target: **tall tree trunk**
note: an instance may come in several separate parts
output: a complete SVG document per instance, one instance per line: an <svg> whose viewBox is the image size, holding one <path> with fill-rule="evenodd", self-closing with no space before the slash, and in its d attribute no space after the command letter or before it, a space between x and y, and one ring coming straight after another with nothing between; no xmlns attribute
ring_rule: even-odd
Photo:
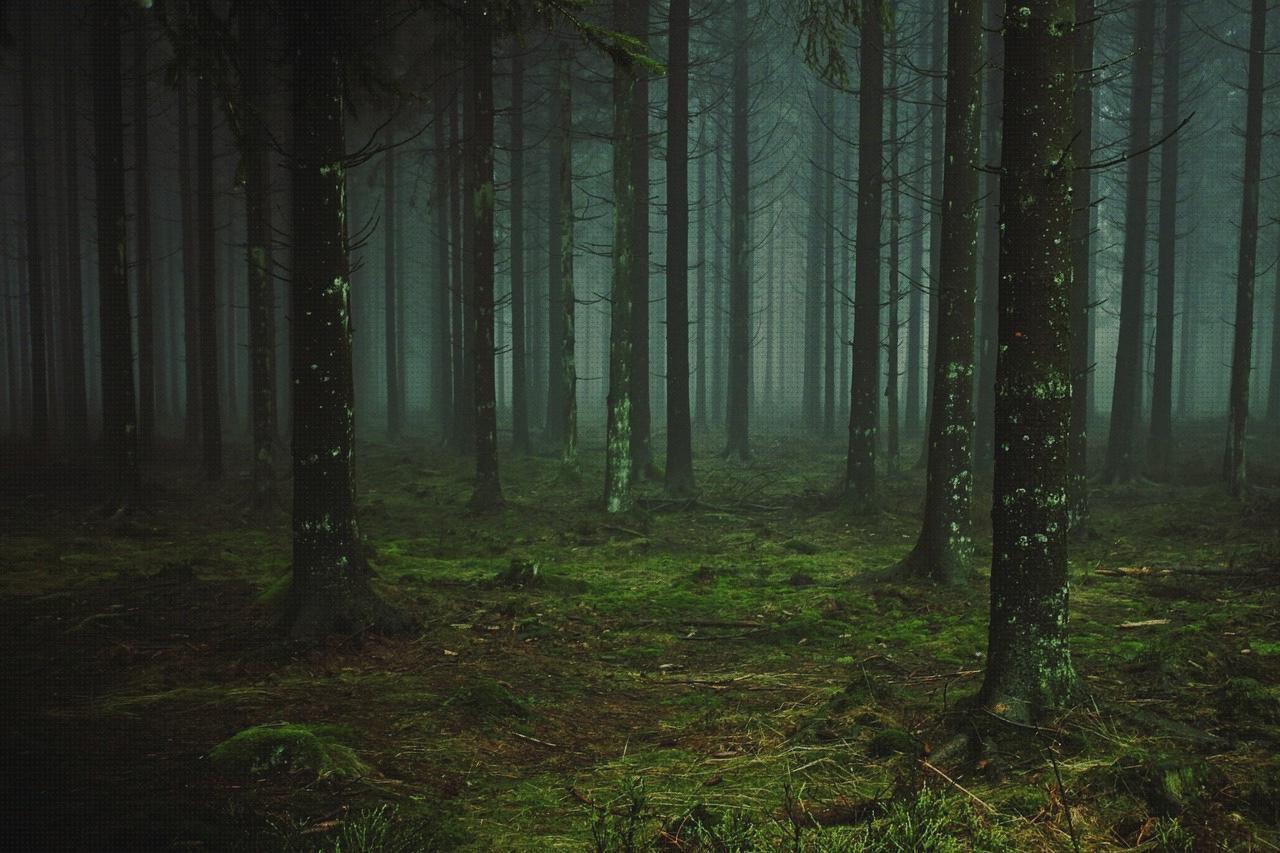
<svg viewBox="0 0 1280 853"><path fill-rule="evenodd" d="M1155 342L1148 469L1153 479L1163 481L1169 479L1172 450L1172 397L1176 243L1177 237L1177 200L1179 159L1178 136L1175 132L1179 119L1181 5L1178 0L1166 0L1165 4L1162 138L1161 155Z"/></svg>
<svg viewBox="0 0 1280 853"><path fill-rule="evenodd" d="M750 458L749 429L749 411L750 309L751 305L749 235L748 64L747 59L748 41L746 0L735 0L733 8L733 59L731 165L731 203L729 281L729 372L727 386L726 431L727 437L725 456L736 455L742 461Z"/></svg>
<svg viewBox="0 0 1280 853"><path fill-rule="evenodd" d="M1011 9L1005 20L1005 53L999 308L993 507L993 552L987 669L978 702L996 715L1025 722L1065 703L1076 683L1067 640L1068 594L1066 539L1071 402L1070 313L1071 260L1070 251L1072 140L1073 45L1074 9L1069 0L1029 0Z"/></svg>
<svg viewBox="0 0 1280 853"><path fill-rule="evenodd" d="M986 473L991 471L993 463L996 345L998 318L999 215L1000 175L987 173L982 191L986 200L982 231L982 256L977 301L977 380L974 447L974 463L977 470ZM1004 42L1000 22L1005 10L1005 0L986 0L984 13L987 18L986 36L988 55L985 98L984 163L992 164L1001 162L1001 116L1003 93Z"/></svg>
<svg viewBox="0 0 1280 853"><path fill-rule="evenodd" d="M249 340L252 461L252 505L257 514L270 510L276 502L275 459L277 423L276 396L276 350L270 175L271 158L266 124L267 84L264 41L268 22L261 4L248 4L242 11L240 36L244 45L240 76L244 105L242 140L246 219L247 298L249 319Z"/></svg>
<svg viewBox="0 0 1280 853"><path fill-rule="evenodd" d="M639 155L633 117L637 83L636 70L631 62L615 56L613 67L613 182L614 214L613 275L609 345L609 384L608 389L605 482L604 491L606 510L611 513L627 512L633 507L632 483L633 475L632 400L634 318L633 313L634 261L633 220L637 213L637 189L633 182L633 158ZM635 24L627 0L613 0L613 15L620 32L634 34Z"/></svg>
<svg viewBox="0 0 1280 853"><path fill-rule="evenodd" d="M900 325L899 310L901 294L900 285L900 230L901 208L900 178L899 107L900 96L897 90L897 57L890 65L889 89L891 93L889 126L890 156L889 272L886 358L886 468L891 473L898 472L900 452L899 419L899 345Z"/></svg>
<svg viewBox="0 0 1280 853"><path fill-rule="evenodd" d="M148 112L151 105L148 93L148 40L150 36L143 13L135 16L137 28L134 34L134 84L133 123L135 198L137 322L138 336L138 376L139 442L141 452L148 455L154 441L156 400L155 385L155 333L151 246L151 214Z"/></svg>
<svg viewBox="0 0 1280 853"><path fill-rule="evenodd" d="M635 214L631 221L632 322L631 425L631 446L634 476L647 477L652 473L650 360L650 326L649 199L650 185L649 162L649 82L646 70L637 66L632 69L635 76L634 96L631 102L633 153L631 160L631 177L635 194ZM633 18L631 33L647 47L649 36L649 0L633 0L631 12Z"/></svg>
<svg viewBox="0 0 1280 853"><path fill-rule="evenodd" d="M841 230L844 236L841 240L840 263L840 294L838 300L833 293L830 304L831 312L839 314L840 335L838 341L840 352L840 370L835 387L840 389L837 413L842 423L847 422L849 399L842 389L849 387L851 350L850 341L850 321L849 300L851 277L850 259L852 254L848 249L848 237L851 233L852 195L848 188L847 177L852 174L852 146L845 144L842 173L845 177L841 208Z"/></svg>
<svg viewBox="0 0 1280 853"><path fill-rule="evenodd" d="M559 257L556 306L561 315L557 325L560 337L552 351L558 354L558 365L553 361L559 381L548 383L553 386L558 385L558 413L562 420L559 426L563 465L572 472L577 470L577 440L576 301L574 275L575 237L575 211L573 201L572 80L573 49L569 41L561 39L557 49L556 94L558 109L556 133L559 159L554 168L554 186L549 186L549 194L560 197L557 207L559 218L556 243Z"/></svg>
<svg viewBox="0 0 1280 853"><path fill-rule="evenodd" d="M772 422L774 409L774 352L777 341L777 333L775 325L775 242L777 223L777 218L772 209L768 212L770 216L770 225L766 240L765 289L766 296L765 305L764 357L763 410Z"/></svg>
<svg viewBox="0 0 1280 853"><path fill-rule="evenodd" d="M356 515L353 459L354 441L350 283L346 221L346 173L344 137L344 85L336 40L341 29L324 6L303 4L295 8L293 96L292 217L294 247L291 284L291 384L293 388L293 582L286 600L285 623L294 639L308 639L334 631L350 632L373 626L393 627L395 619L370 587L371 571L363 553Z"/></svg>
<svg viewBox="0 0 1280 853"><path fill-rule="evenodd" d="M239 347L236 308L238 299L237 286L235 244L231 238L224 240L225 254L224 293L226 333L225 347L226 391L227 396L226 427L228 433L234 434L238 431L239 417L238 351ZM234 219L232 211L228 209L229 228Z"/></svg>
<svg viewBox="0 0 1280 853"><path fill-rule="evenodd" d="M1184 265L1182 277L1182 291L1179 345L1179 373L1177 415L1180 420L1186 419L1190 414L1193 370L1193 355L1196 351L1194 334L1196 311L1196 289L1192 283L1188 265ZM1280 283L1280 263L1276 263L1277 282Z"/></svg>
<svg viewBox="0 0 1280 853"><path fill-rule="evenodd" d="M937 294L941 273L941 197L944 178L945 82L945 16L948 0L933 0L933 21L931 35L931 66L933 70L930 116L930 195L934 206L930 218L928 297L928 326L926 339L930 348L926 361L927 373L926 404L922 452L918 458L916 468L927 468L930 436L929 425L932 415L934 365L936 361L933 341L937 340L938 304Z"/></svg>
<svg viewBox="0 0 1280 853"><path fill-rule="evenodd" d="M495 383L494 262L494 188L493 27L490 15L482 13L471 16L467 23L468 53L468 100L464 107L464 124L467 140L464 198L470 201L470 214L465 217L468 225L467 246L471 270L469 307L472 347L469 360L472 364L476 466L476 480L470 503L472 509L485 510L500 506L502 501L498 470Z"/></svg>
<svg viewBox="0 0 1280 853"><path fill-rule="evenodd" d="M510 216L511 278L512 438L514 452L527 455L530 451L528 412L527 344L526 339L526 288L524 262L524 108L524 61L518 44L511 62L511 209Z"/></svg>
<svg viewBox="0 0 1280 853"><path fill-rule="evenodd" d="M1135 14L1133 76L1131 84L1129 151L1125 206L1125 227L1121 290L1120 319L1109 433L1103 476L1105 482L1129 481L1137 472L1135 452L1135 423L1140 405L1145 292L1149 155L1148 149L1153 70L1155 0L1138 0Z"/></svg>
<svg viewBox="0 0 1280 853"><path fill-rule="evenodd" d="M183 284L185 395L186 402L185 423L185 436L188 446L195 446L200 440L201 417L200 358L199 293L197 277L197 250L194 218L195 202L193 191L190 147L189 88L185 74L180 73L178 84L178 143L177 147L181 212L182 269Z"/></svg>
<svg viewBox="0 0 1280 853"><path fill-rule="evenodd" d="M981 62L982 0L951 0L948 17L946 129L940 256L940 276L936 284L939 310L934 364L932 416L928 422L929 442L925 507L920 539L901 567L904 573L944 583L961 583L969 577L972 567L972 448L974 432L973 392L975 304L979 199L977 165L981 127L979 87Z"/></svg>
<svg viewBox="0 0 1280 853"><path fill-rule="evenodd" d="M1274 291L1272 300L1273 318L1271 326L1270 353L1270 367L1268 385L1266 421L1274 428L1280 427L1280 263L1277 262L1273 287ZM1184 335L1187 326L1184 322Z"/></svg>
<svg viewBox="0 0 1280 853"><path fill-rule="evenodd" d="M858 199L854 296L854 328L849 433L845 487L847 495L860 510L871 509L876 495L876 450L879 418L880 282L880 259L883 170L883 120L884 24L880 5L866 1L862 20L860 54Z"/></svg>
<svg viewBox="0 0 1280 853"><path fill-rule="evenodd" d="M1070 305L1072 329L1072 401L1070 462L1068 480L1069 521L1075 528L1088 515L1088 445L1087 436L1092 362L1089 350L1092 210L1092 175L1090 170L1080 168L1072 174L1073 210L1071 224L1071 237L1073 274ZM1074 62L1077 76L1072 108L1075 131L1072 154L1076 164L1086 164L1091 156L1093 115L1094 110L1092 72L1095 33L1094 0L1075 0L1076 21Z"/></svg>
<svg viewBox="0 0 1280 853"><path fill-rule="evenodd" d="M23 156L24 212L26 223L26 251L28 286L28 329L31 366L30 377L31 436L34 446L43 452L49 444L48 359L46 332L46 278L41 209L39 145L37 141L34 55L31 3L23 3L21 7L21 97Z"/></svg>
<svg viewBox="0 0 1280 853"><path fill-rule="evenodd" d="M555 377L562 377L565 363L563 319L565 315L564 307L561 302L562 294L561 270L562 266L562 222L564 198L560 190L560 172L565 154L562 149L567 139L563 132L567 118L562 112L565 107L557 87L557 97L548 98L548 125L551 130L548 147L547 171L548 177L547 212L547 287L548 307L546 333L549 372ZM562 395L564 389L561 381L555 379L547 383L546 406L546 436L552 444L563 445L567 402ZM557 58L560 52L559 42L565 38L564 34L557 34ZM560 68L557 63L556 70L558 88Z"/></svg>
<svg viewBox="0 0 1280 853"><path fill-rule="evenodd" d="M906 372L906 394L904 432L909 436L917 435L921 427L921 385L920 381L922 349L924 345L922 337L922 317L921 280L923 272L925 216L925 202L921 199L913 204L909 228L910 234L909 281L908 302ZM922 144L916 143L915 147L915 162L911 174L920 175L924 174L925 150Z"/></svg>
<svg viewBox="0 0 1280 853"><path fill-rule="evenodd" d="M206 73L197 80L196 156L197 162L196 212L199 250L199 335L203 462L203 470L207 479L216 480L222 477L222 433L218 373L217 314L213 169L212 80Z"/></svg>
<svg viewBox="0 0 1280 853"><path fill-rule="evenodd" d="M820 359L822 332L823 294L822 290L823 200L825 196L822 169L825 162L824 147L826 136L819 108L818 96L823 84L815 83L812 95L810 178L808 198L809 218L806 245L806 285L805 302L802 398L802 415L805 428L815 433L819 430L821 421L820 413L822 380Z"/></svg>
<svg viewBox="0 0 1280 853"><path fill-rule="evenodd" d="M452 437L455 449L463 454L474 450L474 394L470 334L473 307L470 303L472 266L471 259L466 257L472 249L465 241L471 237L464 224L471 222L471 200L463 197L461 172L465 170L463 150L465 130L459 120L460 103L456 99L451 116L451 135L453 142L454 175L451 181L451 225L454 250L453 261L454 299L452 320L454 351L454 422ZM470 102L470 76L463 72L460 101Z"/></svg>
<svg viewBox="0 0 1280 853"><path fill-rule="evenodd" d="M82 288L79 163L79 114L77 102L77 64L68 57L64 58L62 75L64 118L64 136L66 233L64 245L66 273L64 298L67 346L66 416L68 436L74 453L83 453L89 442Z"/></svg>
<svg viewBox="0 0 1280 853"><path fill-rule="evenodd" d="M403 424L403 402L400 395L398 324L397 317L402 308L397 302L396 203L396 152L389 134L385 143L389 146L383 156L383 286L384 330L384 369L387 423L387 440L394 442L400 438Z"/></svg>
<svg viewBox="0 0 1280 853"><path fill-rule="evenodd" d="M432 168L435 221L435 285L433 289L432 316L432 407L443 439L448 440L453 419L452 348L450 329L451 293L456 284L450 277L450 216L449 195L451 160L447 142L446 126L450 95L447 77L440 68L432 91L434 160Z"/></svg>
<svg viewBox="0 0 1280 853"><path fill-rule="evenodd" d="M707 369L706 356L707 334L706 312L707 292L707 259L706 244L707 219L706 168L708 153L704 150L698 157L698 204L696 298L697 351L695 361L696 383L695 412L695 425L704 432L708 427L707 397ZM706 139L705 121L703 121L699 138Z"/></svg>
<svg viewBox="0 0 1280 853"><path fill-rule="evenodd" d="M1252 0L1249 50L1241 227L1238 259L1235 315L1228 409L1227 439L1223 465L1223 476L1228 493L1234 497L1240 497L1246 486L1245 444L1252 352L1262 132L1264 81L1266 0Z"/></svg>
<svg viewBox="0 0 1280 853"><path fill-rule="evenodd" d="M117 501L122 507L130 503L138 482L137 422L133 370L133 340L126 258L127 244L123 154L121 8L116 2L100 2L94 8L94 119L100 334L101 346L102 444L115 485Z"/></svg>
<svg viewBox="0 0 1280 853"><path fill-rule="evenodd" d="M824 363L823 434L829 438L835 433L835 353L836 305L834 256L837 239L835 230L834 187L836 181L835 166L835 150L836 140L834 130L836 116L834 93L830 87L825 87L823 113L827 116L826 139L824 150L824 176L821 194L823 233L823 355Z"/></svg>
<svg viewBox="0 0 1280 853"><path fill-rule="evenodd" d="M724 198L723 175L724 171L722 158L723 134L717 129L717 142L715 146L715 191L713 200L714 224L712 231L713 249L712 276L712 325L710 373L711 377L711 406L712 422L717 425L724 424L726 375L724 367L726 313L724 304L725 282L725 269L723 261L724 236L723 217L723 202Z"/></svg>
<svg viewBox="0 0 1280 853"><path fill-rule="evenodd" d="M667 426L666 492L677 497L689 495L695 491L689 401L688 239L689 224L688 199L689 50L690 0L671 0L669 7L669 46L667 114L668 125L666 170L668 227L666 240Z"/></svg>

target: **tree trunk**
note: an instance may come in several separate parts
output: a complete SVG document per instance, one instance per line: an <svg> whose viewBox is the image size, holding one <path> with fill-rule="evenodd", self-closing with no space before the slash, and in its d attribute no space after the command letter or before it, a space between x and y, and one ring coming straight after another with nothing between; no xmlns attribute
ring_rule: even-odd
<svg viewBox="0 0 1280 853"><path fill-rule="evenodd" d="M446 127L449 100L448 79L441 67L432 91L434 160L433 165L433 194L435 218L435 279L432 318L432 404L443 441L449 438L453 416L453 350L450 333L451 295L456 284L450 277L450 213L451 157L447 142Z"/></svg>
<svg viewBox="0 0 1280 853"><path fill-rule="evenodd" d="M731 209L729 273L729 372L727 386L726 430L727 440L725 456L735 455L743 461L750 459L749 416L750 305L749 192L747 18L746 0L735 0L733 8L733 59L731 165Z"/></svg>
<svg viewBox="0 0 1280 853"><path fill-rule="evenodd" d="M1070 254L1073 57L1074 6L1063 0L1031 0L1011 9L1005 20L1005 48L998 347L996 388L991 597L987 667L978 702L997 715L1025 722L1063 705L1076 684L1067 638L1068 596L1066 539L1071 401L1070 315L1071 259Z"/></svg>
<svg viewBox="0 0 1280 853"><path fill-rule="evenodd" d="M576 321L576 301L574 275L575 235L575 211L573 201L572 83L573 48L567 40L559 42L556 84L558 105L557 128L559 160L555 165L555 186L549 186L549 193L559 197L557 211L559 215L557 241L559 260L556 307L560 313L558 324L560 339L552 351L558 353L558 383L551 381L550 386L559 386L556 395L559 399L558 411L562 420L559 426L563 465L570 471L577 470Z"/></svg>
<svg viewBox="0 0 1280 853"><path fill-rule="evenodd" d="M512 440L514 453L527 455L530 451L528 412L527 346L526 338L526 289L524 263L524 111L524 62L521 45L516 45L511 61L511 205L510 218L511 284Z"/></svg>
<svg viewBox="0 0 1280 853"><path fill-rule="evenodd" d="M277 422L276 399L276 350L270 175L271 156L266 125L267 81L264 58L267 21L260 4L248 4L241 19L241 35L244 45L240 75L243 98L243 147L247 250L247 295L248 299L252 462L252 503L255 513L267 512L275 505L275 457Z"/></svg>
<svg viewBox="0 0 1280 853"><path fill-rule="evenodd" d="M848 453L846 463L845 492L859 510L868 510L873 506L876 494L876 450L879 418L880 282L880 265L882 190L884 32L882 15L877 4L866 2L870 12L863 15L860 50L862 64L859 91L859 128L858 199L854 295L854 329Z"/></svg>
<svg viewBox="0 0 1280 853"><path fill-rule="evenodd" d="M66 269L65 288L67 368L66 394L67 400L66 418L68 435L73 451L81 453L87 448L89 441L85 356L81 251L79 162L79 114L77 102L77 64L68 57L64 61L62 81L63 85L65 184L66 235L64 252Z"/></svg>
<svg viewBox="0 0 1280 853"><path fill-rule="evenodd" d="M471 313L473 309L469 303L471 291L471 264L469 259L464 264L464 257L471 249L463 240L470 237L463 224L470 222L471 202L463 197L460 172L464 169L463 146L463 131L459 118L459 104L456 99L450 118L451 126L453 174L450 183L451 229L452 233L454 297L452 318L454 366L454 423L452 433L454 448L462 454L474 450L474 401L470 336ZM462 94L461 101L469 101L469 75L463 72Z"/></svg>
<svg viewBox="0 0 1280 853"><path fill-rule="evenodd" d="M707 223L706 167L708 154L705 150L698 156L698 204L696 306L697 346L695 363L696 388L695 423L701 432L706 430L708 424L707 401L707 366L706 361L707 327L706 321L707 283L706 227ZM705 139L705 120L699 137Z"/></svg>
<svg viewBox="0 0 1280 853"><path fill-rule="evenodd" d="M899 128L898 118L900 95L897 90L897 61L890 63L889 89L891 93L889 130L890 154L889 274L886 355L886 467L889 473L898 472L900 451L899 420L899 309L901 293L900 288L900 158L901 147L898 140Z"/></svg>
<svg viewBox="0 0 1280 853"><path fill-rule="evenodd" d="M1277 262L1273 287L1274 291L1272 300L1273 316L1271 327L1270 354L1270 365L1267 401L1267 422L1274 428L1280 428L1280 263ZM1184 323L1184 335L1186 327Z"/></svg>
<svg viewBox="0 0 1280 853"><path fill-rule="evenodd" d="M398 328L397 316L402 307L397 304L396 230L396 154L394 147L388 147L383 156L383 279L384 325L384 369L388 441L394 442L400 438L403 422L403 407L400 395ZM394 144L389 134L385 141L388 146Z"/></svg>
<svg viewBox="0 0 1280 853"><path fill-rule="evenodd" d="M929 425L932 415L933 385L936 357L933 344L937 337L938 306L937 289L941 274L941 196L944 177L945 83L945 16L948 0L934 0L931 53L933 73L930 126L930 194L934 207L930 217L928 296L928 326L926 339L930 348L926 362L927 371L926 404L922 451L917 461L917 468L927 468L928 450L930 438Z"/></svg>
<svg viewBox="0 0 1280 853"><path fill-rule="evenodd" d="M1262 141L1262 114L1264 90L1265 32L1267 6L1264 0L1252 0L1249 50L1241 227L1238 258L1236 300L1228 411L1227 439L1223 465L1223 475L1228 494L1240 498L1246 487L1245 443L1252 353L1260 175Z"/></svg>
<svg viewBox="0 0 1280 853"><path fill-rule="evenodd" d="M982 256L977 301L977 379L974 446L974 463L976 470L989 474L993 464L996 345L998 318L999 217L1000 175L987 173L982 191L986 200L982 231ZM1005 0L986 0L984 13L989 21L986 36L988 55L985 98L984 163L995 164L1001 162L1001 114L1003 95L1004 42L1000 22L1005 10Z"/></svg>
<svg viewBox="0 0 1280 853"><path fill-rule="evenodd" d="M972 449L974 433L973 393L975 304L978 224L978 161L981 126L980 95L982 0L951 0L948 18L946 125L940 256L940 276L936 284L939 312L933 351L937 355L934 364L932 416L928 422L929 442L925 507L920 539L901 567L905 573L946 584L967 581L972 569Z"/></svg>
<svg viewBox="0 0 1280 853"><path fill-rule="evenodd" d="M710 371L711 377L711 408L712 422L717 425L724 424L726 375L724 367L725 355L725 328L726 315L723 298L725 290L725 268L723 263L724 231L722 218L724 194L723 181L723 134L717 129L714 161L715 175L715 189L713 201L714 223L712 231L713 254L711 287L712 291L712 326Z"/></svg>
<svg viewBox="0 0 1280 853"><path fill-rule="evenodd" d="M155 437L155 334L151 247L151 216L148 112L151 105L148 93L148 32L143 13L135 16L137 29L134 35L134 97L133 124L135 197L137 322L138 334L137 372L138 376L139 446L144 456L150 452Z"/></svg>
<svg viewBox="0 0 1280 853"><path fill-rule="evenodd" d="M295 8L293 97L292 216L294 246L291 283L291 382L293 389L293 582L286 601L285 623L294 639L309 639L336 631L348 633L374 626L393 627L390 609L374 594L357 524L353 460L354 440L350 282L346 220L346 172L343 123L345 114L341 65L335 58L340 27L320 5Z"/></svg>
<svg viewBox="0 0 1280 853"><path fill-rule="evenodd" d="M476 467L476 480L470 503L472 509L487 510L501 505L502 499L498 470L495 385L494 272L494 184L493 33L491 16L478 13L467 20L469 98L464 107L464 127L467 139L464 199L469 201L467 245L471 270L469 308L472 348L468 358L472 365Z"/></svg>
<svg viewBox="0 0 1280 853"><path fill-rule="evenodd" d="M822 332L823 295L822 291L823 237L822 211L825 194L822 167L825 162L824 145L826 137L820 113L817 95L821 91L822 83L816 83L812 95L813 112L811 125L810 186L807 200L809 209L808 236L806 243L806 295L805 302L802 399L802 414L805 428L815 433L819 430L822 380L820 359Z"/></svg>
<svg viewBox="0 0 1280 853"><path fill-rule="evenodd" d="M631 178L635 195L635 213L631 220L632 323L631 412L631 446L633 474L644 478L652 474L650 361L649 200L650 186L649 163L649 74L641 67L633 66L634 90L631 106L633 153L631 160ZM647 48L649 36L649 0L637 0L631 4L632 34Z"/></svg>
<svg viewBox="0 0 1280 853"><path fill-rule="evenodd" d="M222 477L222 430L218 378L217 311L213 171L212 81L208 73L197 79L196 126L197 148L196 210L198 242L200 373L202 425L203 469L207 479L216 480Z"/></svg>
<svg viewBox="0 0 1280 853"><path fill-rule="evenodd" d="M1068 485L1069 523L1075 529L1088 515L1088 446L1087 435L1092 362L1089 350L1090 330L1090 279L1092 240L1092 172L1086 169L1079 169L1072 174L1073 210L1071 224L1072 265L1073 269L1070 310L1072 327L1072 399L1070 463ZM1075 129L1072 154L1076 163L1082 165L1088 162L1092 151L1093 99L1092 71L1095 33L1094 0L1076 0L1076 20L1081 22L1075 32L1074 64L1078 71L1072 109Z"/></svg>
<svg viewBox="0 0 1280 853"><path fill-rule="evenodd" d="M666 240L667 422L667 450L665 486L667 493L680 498L695 492L689 402L688 240L689 220L688 196L689 52L690 0L672 0L669 6L669 49L667 115L668 123L666 171L668 227Z"/></svg>
<svg viewBox="0 0 1280 853"><path fill-rule="evenodd" d="M224 297L226 333L225 347L226 391L227 397L226 420L226 431L234 436L238 429L239 420L238 341L238 327L236 313L236 305L238 301L235 248L234 240L230 238L223 241L225 249ZM228 229L235 219L232 210L228 207Z"/></svg>
<svg viewBox="0 0 1280 853"><path fill-rule="evenodd" d="M908 268L910 272L908 300L906 371L906 395L904 431L907 436L916 436L921 428L921 385L920 380L922 351L924 344L922 337L922 315L921 282L924 253L925 203L922 198L913 205L909 227L910 235L910 255ZM923 175L925 162L925 147L918 143L914 146L916 154L912 174Z"/></svg>
<svg viewBox="0 0 1280 853"><path fill-rule="evenodd" d="M823 113L827 116L824 153L824 172L821 194L823 233L823 356L824 362L823 435L829 437L835 436L835 343L836 322L835 264L834 260L836 240L834 206L834 186L837 179L835 171L835 139L834 127L836 116L834 94L830 87L825 87Z"/></svg>
<svg viewBox="0 0 1280 853"><path fill-rule="evenodd" d="M1155 343L1148 469L1152 478L1161 482L1169 479L1172 451L1172 402L1175 275L1179 154L1179 140L1175 130L1179 121L1180 102L1179 95L1181 46L1180 41L1181 8L1179 0L1165 0L1162 139L1161 154Z"/></svg>
<svg viewBox="0 0 1280 853"><path fill-rule="evenodd" d="M1143 359L1144 297L1145 292L1149 155L1148 151L1153 70L1155 0L1138 0L1135 19L1133 79L1131 85L1129 151L1125 207L1125 225L1119 332L1108 441L1103 478L1108 483L1128 481L1137 473L1135 450L1135 423L1140 405L1141 372Z"/></svg>
<svg viewBox="0 0 1280 853"><path fill-rule="evenodd" d="M185 436L188 446L194 446L200 441L201 414L200 361L197 265L197 251L194 219L195 201L191 184L189 97L189 89L185 75L180 73L178 84L178 141L177 150L181 220L184 332L183 344L184 354L186 409L185 416Z"/></svg>
<svg viewBox="0 0 1280 853"><path fill-rule="evenodd" d="M46 333L46 279L39 183L41 179L36 120L34 53L31 3L21 5L21 96L23 155L24 210L26 224L26 252L28 283L28 329L31 366L30 379L31 433L33 445L42 453L49 445L48 360Z"/></svg>
<svg viewBox="0 0 1280 853"><path fill-rule="evenodd" d="M94 118L100 333L102 381L102 444L117 491L117 504L127 507L138 483L137 424L133 370L133 340L126 256L127 244L123 153L121 9L116 2L102 2L95 5L94 26Z"/></svg>
<svg viewBox="0 0 1280 853"><path fill-rule="evenodd" d="M635 505L632 490L633 464L632 412L633 344L634 323L633 312L634 261L633 220L637 213L637 189L633 182L633 158L638 155L633 116L638 74L630 61L615 56L613 67L613 183L614 211L613 278L610 322L605 485L604 491L606 510L611 513L627 512ZM620 32L634 34L634 23L627 0L613 0L613 17Z"/></svg>

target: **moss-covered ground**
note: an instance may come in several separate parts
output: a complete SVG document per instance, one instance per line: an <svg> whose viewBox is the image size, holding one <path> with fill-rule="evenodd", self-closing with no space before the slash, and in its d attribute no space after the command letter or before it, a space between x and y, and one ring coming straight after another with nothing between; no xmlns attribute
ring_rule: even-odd
<svg viewBox="0 0 1280 853"><path fill-rule="evenodd" d="M481 517L467 512L471 466L425 443L360 448L360 517L382 593L414 611L422 627L405 637L350 636L308 650L284 646L271 618L289 563L286 518L246 517L242 468L210 488L175 453L150 472L146 500L128 517L103 518L98 489L74 471L52 480L10 470L0 504L6 834L34 849L861 850L1277 849L1280 837L1280 447L1251 447L1257 490L1243 502L1228 501L1216 484L1218 426L1185 446L1177 484L1094 488L1089 529L1072 540L1072 637L1082 697L1042 728L990 733L972 753L936 756L967 718L955 713L980 684L986 640L987 505L978 505L980 567L972 583L956 590L890 581L882 574L912 546L924 478L916 469L885 477L877 514L857 518L830 497L844 448L787 435L757 437L751 464L720 461L710 438L697 446L698 501L670 502L650 483L636 513L612 518L600 508L601 473L588 446L581 478L565 477L552 457L501 460L507 508Z"/></svg>

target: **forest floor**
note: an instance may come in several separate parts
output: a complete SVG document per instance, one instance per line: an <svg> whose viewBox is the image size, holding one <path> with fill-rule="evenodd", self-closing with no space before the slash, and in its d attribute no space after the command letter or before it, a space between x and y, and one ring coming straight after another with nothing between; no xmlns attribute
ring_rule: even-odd
<svg viewBox="0 0 1280 853"><path fill-rule="evenodd" d="M980 684L986 640L989 506L979 501L979 572L958 590L890 581L882 575L914 544L923 477L917 469L884 478L879 513L859 518L828 498L843 463L843 446L776 434L757 437L751 464L718 460L711 439L698 442L698 501L664 501L659 483L644 485L644 509L619 520L599 508L601 472L588 463L579 482L562 476L554 458L502 459L506 509L483 517L467 513L471 466L421 442L359 449L359 514L383 593L416 613L423 627L404 638L346 637L307 651L284 646L271 617L289 565L287 518L246 519L243 469L211 489L174 453L134 515L103 520L94 488L69 473L55 482L8 470L0 497L0 614L7 849L918 850L1280 849L1280 447L1250 447L1257 492L1242 502L1227 501L1217 484L1219 426L1185 440L1177 484L1094 488L1090 527L1071 541L1073 654L1085 689L1079 703L1042 727L989 738L979 753L932 759L966 717L955 712Z"/></svg>

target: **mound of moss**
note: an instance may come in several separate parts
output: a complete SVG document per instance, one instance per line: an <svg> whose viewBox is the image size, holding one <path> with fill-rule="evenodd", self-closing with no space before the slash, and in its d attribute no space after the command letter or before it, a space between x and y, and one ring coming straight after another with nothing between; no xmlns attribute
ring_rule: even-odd
<svg viewBox="0 0 1280 853"><path fill-rule="evenodd" d="M278 723L254 726L241 731L214 747L209 754L212 764L227 772L254 775L276 772L313 774L317 779L332 777L360 777L369 773L370 767L359 758L355 751L340 740L346 731L335 726Z"/></svg>
<svg viewBox="0 0 1280 853"><path fill-rule="evenodd" d="M493 680L481 679L474 683L462 688L442 704L447 707L451 707L465 711L469 716L479 718L528 718L532 713L527 704L513 693L509 688Z"/></svg>
<svg viewBox="0 0 1280 853"><path fill-rule="evenodd" d="M1138 751L1121 756L1114 767L1114 780L1117 788L1145 801L1153 814L1163 817L1172 817L1184 812L1202 798L1212 770L1202 759L1170 753L1148 753Z"/></svg>

